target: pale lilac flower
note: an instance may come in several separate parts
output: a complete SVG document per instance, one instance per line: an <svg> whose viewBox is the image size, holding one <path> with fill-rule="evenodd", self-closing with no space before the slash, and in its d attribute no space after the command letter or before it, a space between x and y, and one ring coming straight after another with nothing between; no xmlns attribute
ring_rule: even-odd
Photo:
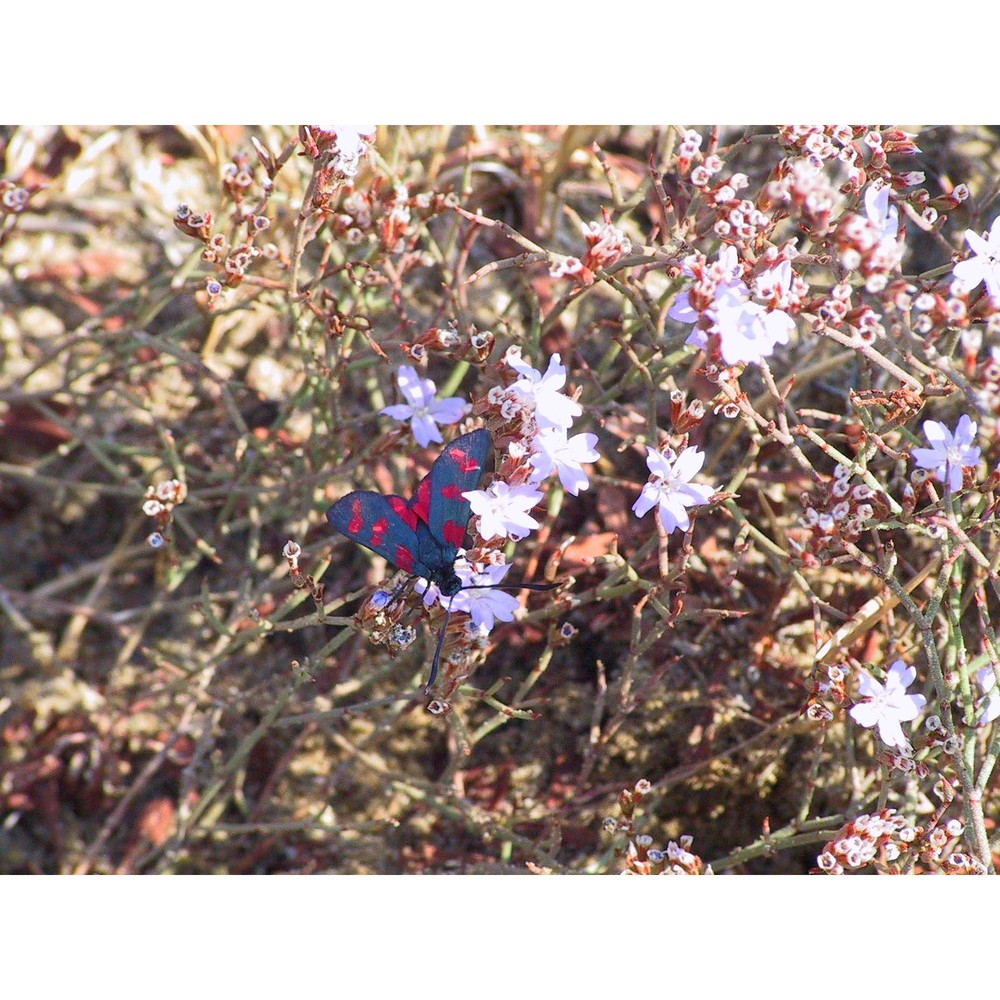
<svg viewBox="0 0 1000 1000"><path fill-rule="evenodd" d="M739 363L757 363L772 354L776 345L787 343L791 332L794 328L794 320L786 313L780 310L767 311L763 306L747 300L739 289L729 289L716 302L716 321L713 330L718 333L720 340L720 353L727 366ZM694 342L693 333L687 342Z"/></svg>
<svg viewBox="0 0 1000 1000"><path fill-rule="evenodd" d="M982 451L974 443L978 426L964 413L959 420L953 435L944 424L936 421L925 421L923 425L924 434L931 444L931 448L913 448L910 453L917 465L921 468L934 470L939 480L947 483L952 493L961 488L963 479L963 467L977 465Z"/></svg>
<svg viewBox="0 0 1000 1000"><path fill-rule="evenodd" d="M425 447L432 442L442 443L443 439L437 424L455 424L470 410L469 405L458 396L439 400L435 398L436 388L433 380L420 378L412 366L400 366L397 378L398 386L407 403L385 407L379 412L399 421L409 421L416 441L420 446Z"/></svg>
<svg viewBox="0 0 1000 1000"><path fill-rule="evenodd" d="M475 626L489 632L494 627L495 621L512 621L520 602L511 594L494 587L503 580L510 567L505 564L481 564L474 566L467 561L464 551L461 550L455 562L455 570L464 588L452 596L444 596L438 586L421 578L415 582L414 589L421 595L425 606L429 607L436 603L452 611L464 612L470 615Z"/></svg>
<svg viewBox="0 0 1000 1000"><path fill-rule="evenodd" d="M872 184L865 192L865 210L868 218L874 225L878 231L878 240L888 239L895 240L898 233L898 208L889 205L889 189L884 186L877 188Z"/></svg>
<svg viewBox="0 0 1000 1000"><path fill-rule="evenodd" d="M739 253L736 247L728 244L719 250L717 257L717 265L725 275L724 281L732 282L736 282L740 280L741 269L739 258Z"/></svg>
<svg viewBox="0 0 1000 1000"><path fill-rule="evenodd" d="M536 435L533 441L534 452L529 460L535 471L535 480L540 482L556 471L564 489L575 497L589 486L589 478L580 465L597 461L600 456L596 450L597 436L591 433L578 434L568 439L566 430L559 428L545 428Z"/></svg>
<svg viewBox="0 0 1000 1000"><path fill-rule="evenodd" d="M690 289L685 289L678 293L678 294L668 310L668 317L682 323L689 324L696 323L700 317L700 313L690 304Z"/></svg>
<svg viewBox="0 0 1000 1000"><path fill-rule="evenodd" d="M665 529L669 533L676 529L687 530L690 526L690 519L686 508L706 504L715 491L712 487L695 484L689 481L700 471L706 456L693 447L687 447L678 456L669 448L663 453L651 447L647 447L647 465L651 474L650 481L643 486L640 496L631 508L638 517L643 517L649 510L658 505L660 518Z"/></svg>
<svg viewBox="0 0 1000 1000"><path fill-rule="evenodd" d="M542 493L530 484L511 486L502 481L494 481L488 489L465 492L461 495L470 501L472 511L479 519L478 532L481 538L487 541L495 537L507 537L517 540L525 537L541 525L528 513L542 498Z"/></svg>
<svg viewBox="0 0 1000 1000"><path fill-rule="evenodd" d="M790 260L786 259L774 266L758 274L753 281L754 293L761 299L765 301L774 300L775 304L780 304L788 300L794 275Z"/></svg>
<svg viewBox="0 0 1000 1000"><path fill-rule="evenodd" d="M726 364L755 363L772 354L777 344L787 343L795 324L791 316L780 309L769 310L752 300L750 290L741 278L738 251L728 245L719 253L717 261L706 267L698 268L699 255L692 255L681 264L683 272L697 279L694 285L678 294L668 313L669 318L691 324L706 320L693 329L685 342L703 349L708 348L712 333L718 335L720 352ZM784 262L758 275L754 283L757 294L771 305L791 301L794 276L789 261ZM692 292L696 292L696 301L703 304L708 296L713 296L712 304L699 310L691 302Z"/></svg>
<svg viewBox="0 0 1000 1000"><path fill-rule="evenodd" d="M859 690L862 697L869 699L855 705L850 711L851 718L860 725L869 728L877 726L880 738L888 747L907 748L911 745L904 735L900 723L913 720L926 703L926 698L921 694L908 695L906 690L916 677L915 668L898 659L890 667L884 685L863 670L859 671Z"/></svg>
<svg viewBox="0 0 1000 1000"><path fill-rule="evenodd" d="M465 589L456 594L454 607L470 614L476 627L492 630L496 621L512 621L519 604L517 597L494 586L502 581L510 567L504 564L487 564L477 568L470 566L456 566L456 571Z"/></svg>
<svg viewBox="0 0 1000 1000"><path fill-rule="evenodd" d="M582 413L582 407L560 391L566 384L566 369L560 362L560 356L557 352L551 356L548 367L544 375L539 372L522 359L519 351L508 351L506 358L508 364L522 376L512 387L524 398L534 402L536 421L540 429L547 427L559 427L568 430L574 419Z"/></svg>
<svg viewBox="0 0 1000 1000"><path fill-rule="evenodd" d="M979 686L986 696L980 704L983 714L979 721L979 725L985 725L1000 717L1000 690L997 686L993 666L989 665L977 671L976 677Z"/></svg>
<svg viewBox="0 0 1000 1000"><path fill-rule="evenodd" d="M978 286L984 280L990 297L1000 298L1000 215L993 222L988 236L981 236L970 229L965 232L966 241L972 249L975 256L955 264L953 272L960 283L963 291L968 292Z"/></svg>
<svg viewBox="0 0 1000 1000"><path fill-rule="evenodd" d="M727 245L719 251L716 261L709 264L698 253L687 256L682 262L682 273L691 278L700 278L696 283L703 299L711 293L716 300L727 290L738 288L747 296L747 289L740 277L741 273L738 251L732 245ZM668 312L669 317L683 323L696 323L702 314L689 303L693 286L683 290L677 295ZM714 310L711 306L704 311L709 320L715 320Z"/></svg>

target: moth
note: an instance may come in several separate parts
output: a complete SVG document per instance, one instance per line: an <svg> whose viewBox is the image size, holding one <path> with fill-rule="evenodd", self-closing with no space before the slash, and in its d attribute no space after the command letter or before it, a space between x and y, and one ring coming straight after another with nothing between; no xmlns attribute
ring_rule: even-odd
<svg viewBox="0 0 1000 1000"><path fill-rule="evenodd" d="M410 499L393 494L386 495L373 491L355 491L340 499L327 510L327 519L335 530L385 558L392 565L416 578L421 577L438 587L442 595L450 598L465 588L454 567L471 517L471 503L463 494L476 489L489 462L494 447L487 429L478 429L458 437L445 447ZM451 609L448 605L425 690L429 690L434 683ZM548 590L557 584L493 584L499 588Z"/></svg>

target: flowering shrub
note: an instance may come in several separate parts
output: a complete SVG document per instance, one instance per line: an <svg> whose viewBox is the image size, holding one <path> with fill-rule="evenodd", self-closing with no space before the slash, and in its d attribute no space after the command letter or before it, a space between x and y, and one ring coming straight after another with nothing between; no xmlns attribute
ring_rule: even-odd
<svg viewBox="0 0 1000 1000"><path fill-rule="evenodd" d="M991 873L1000 804L994 772L1000 728L1000 532L1000 217L992 133L869 126L416 129L310 125L292 129L7 129L0 187L0 248L11 283L0 322L0 538L7 556L2 574L4 686L0 794L12 870L475 870L512 863L535 871ZM377 491L426 546L447 540L447 573L426 580L330 531L322 512L353 491ZM431 533L428 469L453 440L482 428L490 435L489 469L447 499L466 514ZM426 696L420 684L437 649L441 670ZM628 787L608 821L607 789Z"/></svg>

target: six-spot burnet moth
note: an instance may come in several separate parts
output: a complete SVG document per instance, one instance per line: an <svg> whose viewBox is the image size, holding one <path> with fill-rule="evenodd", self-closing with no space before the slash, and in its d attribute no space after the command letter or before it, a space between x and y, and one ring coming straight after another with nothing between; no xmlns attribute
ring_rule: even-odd
<svg viewBox="0 0 1000 1000"><path fill-rule="evenodd" d="M471 514L471 504L462 494L477 488L492 452L492 440L487 429L479 429L460 436L450 443L433 463L427 476L420 482L412 499L369 491L355 491L340 499L327 510L327 519L335 530L382 556L394 566L410 575L410 582L419 576L437 586L445 597L452 597L464 588L455 570L455 563L466 532ZM434 684L451 608L449 603L439 637L425 691ZM498 588L546 590L557 584L501 584L491 585Z"/></svg>

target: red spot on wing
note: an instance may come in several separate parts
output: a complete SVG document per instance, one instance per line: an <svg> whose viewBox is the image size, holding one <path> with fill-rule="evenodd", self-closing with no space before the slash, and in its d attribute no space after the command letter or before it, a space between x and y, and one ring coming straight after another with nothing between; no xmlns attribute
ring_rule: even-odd
<svg viewBox="0 0 1000 1000"><path fill-rule="evenodd" d="M462 500L462 491L459 485L453 483L445 486L441 491L443 497L448 500Z"/></svg>
<svg viewBox="0 0 1000 1000"><path fill-rule="evenodd" d="M411 508L416 517L420 518L424 523L429 524L430 484L430 480L426 478L419 484L416 496L411 503Z"/></svg>
<svg viewBox="0 0 1000 1000"><path fill-rule="evenodd" d="M466 526L450 520L444 523L443 528L443 535L446 542L450 545L456 547L460 546L465 536Z"/></svg>
<svg viewBox="0 0 1000 1000"><path fill-rule="evenodd" d="M352 534L356 535L360 533L364 525L364 521L362 511L362 504L360 498L355 497L352 501L351 506L351 519L348 525L348 531Z"/></svg>
<svg viewBox="0 0 1000 1000"><path fill-rule="evenodd" d="M381 545L388 531L389 526L387 518L382 517L373 524L371 530L372 534L371 543L377 546Z"/></svg>
<svg viewBox="0 0 1000 1000"><path fill-rule="evenodd" d="M392 496L388 498L390 505L394 511L411 529L416 530L417 520L417 515L407 502L402 497Z"/></svg>
<svg viewBox="0 0 1000 1000"><path fill-rule="evenodd" d="M468 473L480 470L480 464L475 458L461 448L453 447L448 450L449 456L457 463L462 473Z"/></svg>
<svg viewBox="0 0 1000 1000"><path fill-rule="evenodd" d="M412 550L401 544L396 547L395 563L399 568L406 572L412 572L414 567L414 558Z"/></svg>

